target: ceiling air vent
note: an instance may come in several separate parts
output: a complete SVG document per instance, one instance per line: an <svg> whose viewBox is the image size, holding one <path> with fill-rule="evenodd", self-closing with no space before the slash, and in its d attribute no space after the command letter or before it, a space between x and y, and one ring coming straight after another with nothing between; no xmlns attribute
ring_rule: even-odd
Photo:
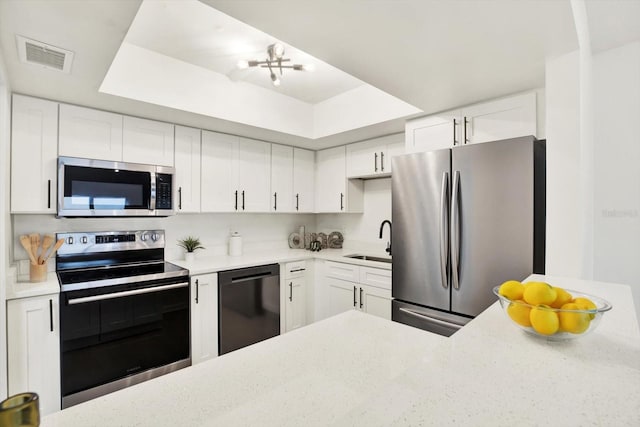
<svg viewBox="0 0 640 427"><path fill-rule="evenodd" d="M57 47L16 35L18 54L21 61L25 63L35 64L67 73L70 73L74 52Z"/></svg>

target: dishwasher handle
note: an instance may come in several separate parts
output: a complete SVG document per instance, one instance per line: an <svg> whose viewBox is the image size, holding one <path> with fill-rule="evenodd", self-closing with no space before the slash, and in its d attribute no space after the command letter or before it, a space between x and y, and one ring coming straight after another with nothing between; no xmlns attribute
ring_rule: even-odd
<svg viewBox="0 0 640 427"><path fill-rule="evenodd" d="M264 274L247 276L243 276L235 278L232 278L231 282L229 283L238 283L255 280L267 277L271 277L274 276L270 273L266 273Z"/></svg>
<svg viewBox="0 0 640 427"><path fill-rule="evenodd" d="M218 276L218 281L220 285L224 285L235 284L262 279L269 277L275 277L279 276L279 264L270 264L272 265L267 265L231 270L220 272Z"/></svg>

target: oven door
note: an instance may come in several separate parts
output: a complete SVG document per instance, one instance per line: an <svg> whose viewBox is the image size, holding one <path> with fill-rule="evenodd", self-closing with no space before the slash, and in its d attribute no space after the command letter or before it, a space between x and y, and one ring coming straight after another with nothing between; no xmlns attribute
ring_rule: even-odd
<svg viewBox="0 0 640 427"><path fill-rule="evenodd" d="M62 407L65 408L165 373L190 365L190 309L188 277L160 281L67 292L60 293L61 355L61 373Z"/></svg>
<svg viewBox="0 0 640 427"><path fill-rule="evenodd" d="M144 216L155 215L155 204L156 170L155 166L133 164L96 160L60 157L58 161L58 217L78 216Z"/></svg>

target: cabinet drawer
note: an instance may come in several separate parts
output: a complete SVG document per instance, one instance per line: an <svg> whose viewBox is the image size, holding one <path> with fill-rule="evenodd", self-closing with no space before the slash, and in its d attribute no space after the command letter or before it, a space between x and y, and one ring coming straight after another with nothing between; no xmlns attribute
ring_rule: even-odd
<svg viewBox="0 0 640 427"><path fill-rule="evenodd" d="M324 265L326 270L325 273L326 277L329 277L348 281L356 283L360 282L359 281L359 267L355 265L346 264L333 262L328 262Z"/></svg>
<svg viewBox="0 0 640 427"><path fill-rule="evenodd" d="M295 262L286 263L284 267L285 277L289 279L290 278L294 278L301 277L305 275L306 267L306 261L297 261Z"/></svg>
<svg viewBox="0 0 640 427"><path fill-rule="evenodd" d="M393 271L389 270L367 267L360 267L359 283L364 284L390 290L392 282L392 272Z"/></svg>

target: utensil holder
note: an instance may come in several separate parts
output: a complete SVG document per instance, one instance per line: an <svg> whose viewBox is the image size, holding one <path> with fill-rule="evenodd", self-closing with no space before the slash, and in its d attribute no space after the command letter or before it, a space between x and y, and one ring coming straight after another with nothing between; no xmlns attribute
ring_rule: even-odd
<svg viewBox="0 0 640 427"><path fill-rule="evenodd" d="M47 277L47 264L36 264L30 263L30 282L34 283L46 281Z"/></svg>
<svg viewBox="0 0 640 427"><path fill-rule="evenodd" d="M0 403L0 425L12 427L37 427L40 425L39 406L39 399L37 393L22 393L10 397Z"/></svg>

